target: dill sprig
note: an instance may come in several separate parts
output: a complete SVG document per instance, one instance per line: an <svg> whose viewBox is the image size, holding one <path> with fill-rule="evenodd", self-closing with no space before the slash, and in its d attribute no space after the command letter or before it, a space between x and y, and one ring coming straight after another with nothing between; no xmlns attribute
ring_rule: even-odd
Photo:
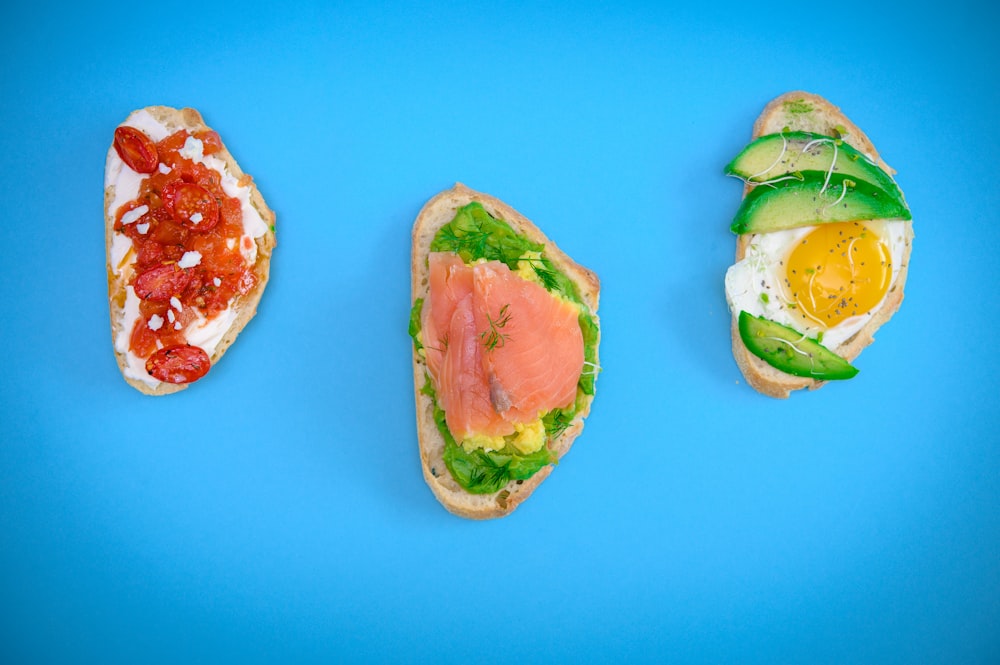
<svg viewBox="0 0 1000 665"><path fill-rule="evenodd" d="M529 261L532 269L544 287L549 291L553 291L558 290L560 283L556 271L548 263L542 259L532 259L522 258L521 260Z"/></svg>
<svg viewBox="0 0 1000 665"><path fill-rule="evenodd" d="M476 451L473 456L479 464L470 470L469 484L473 487L490 488L495 491L508 483L511 477L510 472L510 466L511 458L498 455L492 456L481 451Z"/></svg>
<svg viewBox="0 0 1000 665"><path fill-rule="evenodd" d="M486 350L491 351L498 347L504 346L509 336L501 331L511 319L511 314L509 311L509 303L502 306L496 319L487 314L487 320L489 324L489 329L480 333L480 338L483 339Z"/></svg>
<svg viewBox="0 0 1000 665"><path fill-rule="evenodd" d="M517 262L527 262L543 287L550 292L560 294L577 303L583 304L577 285L548 259L544 256L533 256L529 254L518 257Z"/></svg>
<svg viewBox="0 0 1000 665"><path fill-rule="evenodd" d="M573 414L560 409L555 409L543 417L543 424L550 440L554 441L569 427L573 419Z"/></svg>
<svg viewBox="0 0 1000 665"><path fill-rule="evenodd" d="M449 344L449 336L450 335L446 334L439 339L440 346L436 347L432 346L426 346L427 349L433 350L443 354L447 351Z"/></svg>
<svg viewBox="0 0 1000 665"><path fill-rule="evenodd" d="M491 235L488 231L473 229L464 229L464 233L458 234L450 224L440 230L436 242L446 245L454 252L458 254L465 252L472 256L484 256L488 250L487 244Z"/></svg>

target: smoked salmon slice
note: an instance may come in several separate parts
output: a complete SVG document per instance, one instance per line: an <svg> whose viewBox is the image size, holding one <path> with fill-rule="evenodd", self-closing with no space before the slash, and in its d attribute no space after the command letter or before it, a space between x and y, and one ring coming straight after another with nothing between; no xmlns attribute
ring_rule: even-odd
<svg viewBox="0 0 1000 665"><path fill-rule="evenodd" d="M429 293L422 312L422 326L427 365L449 429L458 442L475 434L493 437L514 434L516 424L531 423L554 408L567 408L573 404L584 363L584 345L577 306L548 292L544 287L513 272L504 262L490 261L466 265L456 254L432 251L429 255Z"/></svg>
<svg viewBox="0 0 1000 665"><path fill-rule="evenodd" d="M433 377L440 373L440 366L449 343L451 323L458 302L472 292L472 272L457 255L444 252L435 252L428 255L430 281L429 294L423 312L422 320L428 368Z"/></svg>

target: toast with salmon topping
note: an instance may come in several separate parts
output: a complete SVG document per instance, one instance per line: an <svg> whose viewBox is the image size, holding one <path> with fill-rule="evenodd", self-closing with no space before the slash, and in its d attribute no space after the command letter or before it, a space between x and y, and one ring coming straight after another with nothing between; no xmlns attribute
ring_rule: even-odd
<svg viewBox="0 0 1000 665"><path fill-rule="evenodd" d="M161 395L176 392L201 379L223 355L255 313L269 278L270 257L275 246L275 218L250 176L244 173L215 131L208 127L195 109L153 106L133 111L116 129L105 163L104 209L107 271L112 339L117 364L126 382L144 394Z"/></svg>
<svg viewBox="0 0 1000 665"><path fill-rule="evenodd" d="M581 433L595 394L600 333L597 313L600 285L597 276L562 252L535 224L499 199L458 184L428 200L415 220L412 233L412 303L409 332L412 337L417 434L424 478L438 500L452 513L474 520L508 515L539 486Z"/></svg>

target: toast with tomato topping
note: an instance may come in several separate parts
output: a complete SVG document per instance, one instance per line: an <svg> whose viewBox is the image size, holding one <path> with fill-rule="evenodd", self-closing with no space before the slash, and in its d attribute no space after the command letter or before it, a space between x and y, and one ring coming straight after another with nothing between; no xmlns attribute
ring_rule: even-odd
<svg viewBox="0 0 1000 665"><path fill-rule="evenodd" d="M597 314L600 286L597 276L565 255L533 222L499 199L458 184L430 199L417 216L412 231L410 333L413 339L413 365L417 434L424 478L439 502L449 511L464 518L484 519L506 516L534 492L580 435L593 400L598 366L599 323Z"/></svg>
<svg viewBox="0 0 1000 665"><path fill-rule="evenodd" d="M251 177L244 173L219 136L194 109L151 106L132 112L116 129L106 158L104 197L106 257L112 340L118 366L127 383L147 395L162 395L177 392L203 377L220 359L254 315L269 279L271 254L275 246L275 215L265 202Z"/></svg>

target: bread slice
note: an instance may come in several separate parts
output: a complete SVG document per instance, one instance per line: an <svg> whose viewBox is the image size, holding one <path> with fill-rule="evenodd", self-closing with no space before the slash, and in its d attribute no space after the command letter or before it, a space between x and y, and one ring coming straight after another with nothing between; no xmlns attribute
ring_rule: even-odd
<svg viewBox="0 0 1000 665"><path fill-rule="evenodd" d="M768 103L754 124L752 139L784 130L813 132L829 136L843 135L843 140L871 159L891 177L896 171L883 161L869 137L836 106L818 95L800 91L784 93ZM733 354L737 364L749 384L763 394L778 398L787 398L791 392L803 388L816 389L826 382L786 374L773 367L750 352L742 342L738 328L738 310L732 314L731 330ZM874 334L898 309L902 301L913 237L912 224L906 224L905 247L900 270L878 312L855 334L840 345L830 350L852 362L874 339ZM752 239L751 233L737 237L736 261L743 260ZM744 195L750 190L748 185L744 190Z"/></svg>
<svg viewBox="0 0 1000 665"><path fill-rule="evenodd" d="M412 302L427 296L429 285L428 256L431 244L438 230L453 219L457 210L471 202L479 202L491 215L508 223L516 232L545 245L544 255L577 284L583 301L596 322L600 285L598 278L593 272L579 265L563 252L533 223L514 209L496 198L456 183L453 188L439 193L427 202L415 220L412 235ZM421 390L429 379L425 360L421 353L414 351L413 366L417 432L424 478L436 497L451 513L476 520L508 515L533 492L552 471L553 465L547 465L526 481L511 480L501 491L490 494L471 494L453 479L443 460L445 441L435 424L433 400ZM589 396L565 431L549 444L556 457L562 458L582 431L593 397Z"/></svg>
<svg viewBox="0 0 1000 665"><path fill-rule="evenodd" d="M104 206L107 274L112 338L115 355L120 370L127 383L145 394L162 395L184 390L188 384L159 382L144 371L143 360L128 352L131 322L126 306L128 287L134 276L135 251L129 238L115 230L116 215L122 206L131 201L126 189L134 191L141 176L124 164L112 143L107 155L105 170ZM275 244L275 214L267 205L251 178L244 173L224 143L220 150L211 155L224 165L225 179L245 198L243 209L245 218L249 207L254 212L252 236L256 246L255 257L250 268L255 278L255 284L248 292L236 294L225 314L229 322L212 340L217 340L209 356L212 366L221 358L253 316L269 279L270 260ZM164 106L150 106L133 112L120 124L141 128L155 142L184 128L192 133L211 130L205 123L198 111L190 108L177 109ZM245 219L244 228L249 228Z"/></svg>

